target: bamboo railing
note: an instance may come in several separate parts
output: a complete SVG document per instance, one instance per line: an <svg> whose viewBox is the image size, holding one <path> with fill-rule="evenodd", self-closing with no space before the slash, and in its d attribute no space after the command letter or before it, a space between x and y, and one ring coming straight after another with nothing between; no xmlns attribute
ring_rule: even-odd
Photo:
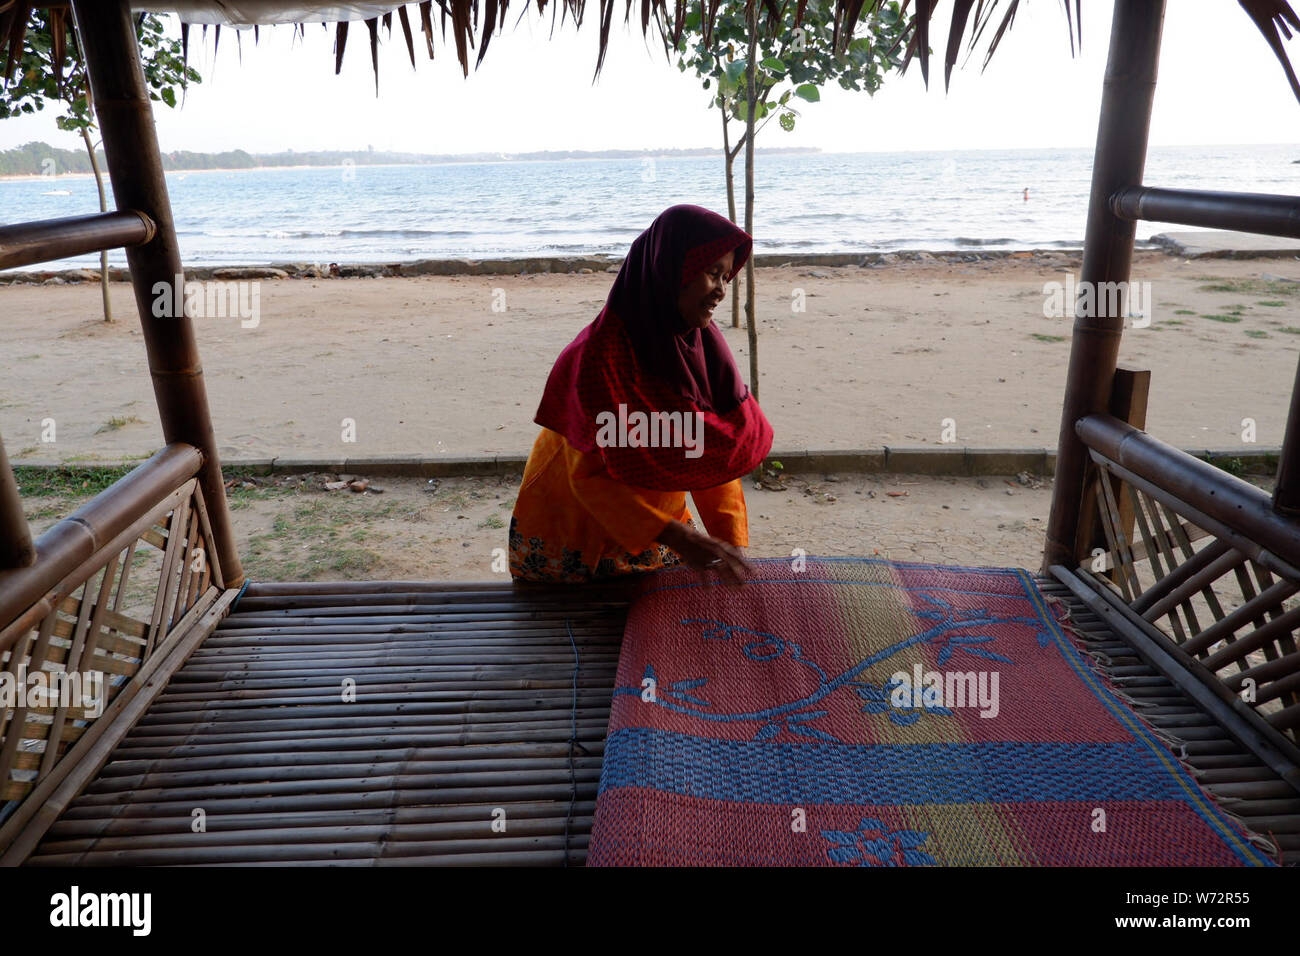
<svg viewBox="0 0 1300 956"><path fill-rule="evenodd" d="M1300 620L1300 522L1274 509L1269 493L1164 443L1112 416L1101 414L1080 419L1076 429L1095 466L1095 498L1108 549L1085 557L1072 574L1086 580L1116 606L1118 623L1145 632L1184 672L1185 679L1207 685L1269 749L1300 765L1300 655L1293 632Z"/></svg>
<svg viewBox="0 0 1300 956"><path fill-rule="evenodd" d="M133 695L157 658L171 647L174 638L209 609L225 589L208 513L197 477L204 458L194 446L178 443L169 445L46 532L36 543L36 562L0 573L0 693L0 756L0 855L37 810L43 798L84 754L86 739ZM38 685L52 692L32 693Z"/></svg>

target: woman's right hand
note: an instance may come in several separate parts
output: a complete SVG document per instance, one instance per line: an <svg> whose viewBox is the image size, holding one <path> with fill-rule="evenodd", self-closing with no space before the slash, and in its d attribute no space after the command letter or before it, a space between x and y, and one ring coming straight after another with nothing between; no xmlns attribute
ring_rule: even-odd
<svg viewBox="0 0 1300 956"><path fill-rule="evenodd" d="M686 564L699 570L716 570L730 583L743 584L745 576L752 571L752 566L746 561L738 548L726 542L694 530L682 522L672 521L667 524L657 540L669 547L679 555Z"/></svg>

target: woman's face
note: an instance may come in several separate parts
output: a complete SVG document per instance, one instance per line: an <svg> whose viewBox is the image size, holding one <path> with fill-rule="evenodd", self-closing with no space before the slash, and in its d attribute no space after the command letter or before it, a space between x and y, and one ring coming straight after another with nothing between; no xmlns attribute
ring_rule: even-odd
<svg viewBox="0 0 1300 956"><path fill-rule="evenodd" d="M692 281L681 289L678 302L678 308L688 328L706 328L712 319L714 309L725 297L728 282L726 278L733 266L734 252L728 252L694 277Z"/></svg>

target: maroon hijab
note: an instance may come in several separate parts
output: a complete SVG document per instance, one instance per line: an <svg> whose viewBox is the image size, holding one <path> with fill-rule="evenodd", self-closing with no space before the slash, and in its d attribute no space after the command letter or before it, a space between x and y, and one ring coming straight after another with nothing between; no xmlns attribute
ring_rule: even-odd
<svg viewBox="0 0 1300 956"><path fill-rule="evenodd" d="M752 251L752 237L724 217L699 206L684 204L668 208L634 240L599 315L563 350L551 372L534 421L564 435L578 450L600 453L612 477L645 488L676 490L715 487L753 470L771 448L772 430L741 378L721 331L711 323L704 329L688 327L676 304L681 288L730 250L735 253L730 279L744 266ZM596 447L596 415L622 406L633 410L700 412L704 418L704 455L683 461L666 449Z"/></svg>
<svg viewBox="0 0 1300 956"><path fill-rule="evenodd" d="M730 281L744 266L752 250L752 237L726 218L700 206L683 204L667 208L632 244L607 299L606 307L621 318L639 363L646 370L664 380L699 409L724 414L739 404L748 394L722 333L713 323L702 329L687 326L676 304L681 289L728 251L735 251Z"/></svg>

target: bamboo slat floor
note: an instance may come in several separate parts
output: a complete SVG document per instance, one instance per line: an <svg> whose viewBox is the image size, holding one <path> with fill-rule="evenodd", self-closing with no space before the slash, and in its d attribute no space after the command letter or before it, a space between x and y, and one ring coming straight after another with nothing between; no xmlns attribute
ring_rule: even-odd
<svg viewBox="0 0 1300 956"><path fill-rule="evenodd" d="M610 697L627 607L627 589L521 590L508 585L373 583L252 584L231 613L183 666L93 781L54 824L27 863L33 865L280 864L394 865L583 864L601 767ZM1071 604L1072 621L1093 651L1103 651L1128 692L1151 706L1143 712L1155 727L1186 742L1186 758L1205 785L1256 830L1272 832L1290 863L1300 863L1300 794L1218 727L1053 579L1038 578L1042 590ZM344 702L348 680L355 681L355 700Z"/></svg>

